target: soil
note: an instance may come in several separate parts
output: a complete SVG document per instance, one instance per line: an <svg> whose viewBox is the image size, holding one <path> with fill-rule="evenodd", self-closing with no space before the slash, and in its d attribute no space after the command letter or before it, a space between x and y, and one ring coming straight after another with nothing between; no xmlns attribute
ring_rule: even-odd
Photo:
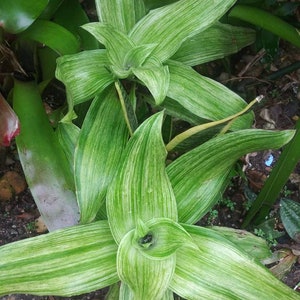
<svg viewBox="0 0 300 300"><path fill-rule="evenodd" d="M231 72L225 72L223 61L218 61L205 65L205 74L225 84L249 101L261 94L265 96L265 100L255 108L256 121L254 127L259 128L282 129L294 128L295 122L300 116L300 69L280 76L274 80L269 79L271 75L289 65L295 64L300 61L300 50L286 43L281 42L277 56L270 62L264 62L265 54L256 52L250 46L229 59ZM45 234L42 227L35 227L39 213L26 183L14 143L9 147L0 149L0 245L2 245L41 234ZM201 225L217 225L240 228L246 214L251 196L255 196L262 188L267 177L270 173L280 154L280 151L267 151L259 153L253 153L240 160L241 169L240 174L233 178L232 183L225 193L222 201L202 221ZM271 214L277 220L273 229L283 233L273 248L274 252L279 249L298 249L298 255L291 269L283 276L282 280L293 289L300 291L297 287L300 282L300 270L299 245L288 237L280 220L278 202L272 209ZM70 298L53 296L10 295L0 298L0 300L50 300L77 299L90 300L104 299L105 291L98 291L90 294ZM298 164L282 192L282 196L287 196L295 201L300 202L300 164ZM274 160L269 164L270 156Z"/></svg>

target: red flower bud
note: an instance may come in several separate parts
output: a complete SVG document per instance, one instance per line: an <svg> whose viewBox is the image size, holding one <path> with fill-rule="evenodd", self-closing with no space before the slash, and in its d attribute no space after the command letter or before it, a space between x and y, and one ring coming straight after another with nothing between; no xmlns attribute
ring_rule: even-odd
<svg viewBox="0 0 300 300"><path fill-rule="evenodd" d="M11 107L0 93L0 146L9 146L12 139L20 133L20 125L19 120L17 116Z"/></svg>

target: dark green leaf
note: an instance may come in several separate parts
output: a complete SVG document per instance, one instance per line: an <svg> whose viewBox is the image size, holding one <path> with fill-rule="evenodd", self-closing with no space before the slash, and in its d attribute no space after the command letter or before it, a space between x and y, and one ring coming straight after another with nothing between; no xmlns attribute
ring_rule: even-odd
<svg viewBox="0 0 300 300"><path fill-rule="evenodd" d="M28 27L35 21L45 8L48 4L48 0L38 0L40 1L32 0L20 0L16 1L6 0L0 0L0 26L4 28L8 32L15 34L20 32L24 30Z"/></svg>

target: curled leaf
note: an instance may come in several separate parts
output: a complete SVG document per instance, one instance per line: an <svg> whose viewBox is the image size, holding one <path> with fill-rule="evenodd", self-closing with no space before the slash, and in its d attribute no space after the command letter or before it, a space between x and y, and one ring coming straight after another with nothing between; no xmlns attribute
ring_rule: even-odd
<svg viewBox="0 0 300 300"><path fill-rule="evenodd" d="M176 260L176 255L174 254L162 259L158 260L147 257L141 253L140 249L136 247L135 234L135 230L131 230L122 239L118 249L117 258L117 266L118 274L121 280L128 285L131 291L127 291L135 296L131 299L141 299L154 300L162 298L167 290L175 270ZM141 245L140 248L144 249Z"/></svg>

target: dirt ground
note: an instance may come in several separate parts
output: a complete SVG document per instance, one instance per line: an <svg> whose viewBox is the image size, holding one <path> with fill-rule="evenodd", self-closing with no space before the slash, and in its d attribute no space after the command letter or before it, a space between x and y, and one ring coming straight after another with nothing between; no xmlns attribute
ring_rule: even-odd
<svg viewBox="0 0 300 300"><path fill-rule="evenodd" d="M251 100L259 94L265 95L265 101L255 107L256 122L254 126L258 128L283 129L294 128L295 122L300 116L300 68L275 79L271 80L269 76L288 66L300 62L300 50L286 43L281 43L280 50L275 60L270 63L264 62L265 52L255 53L250 46L231 58L231 73L224 71L223 61L216 61L205 66L205 74L216 79L236 91L246 99ZM17 151L13 143L9 148L0 148L0 245L31 237L42 233L43 229L35 226L39 214L26 183L18 157ZM253 153L241 159L241 163L244 176L234 178L232 184L227 190L222 201L202 221L202 225L219 225L240 228L247 211L250 196L260 191L266 179L280 155L280 151L266 151L261 153ZM274 251L280 249L298 249L298 256L290 270L286 272L282 279L287 285L300 292L297 286L300 282L300 246L290 239L285 232L278 213L279 206L277 202L272 209L272 215L277 219L276 229L284 234L277 241L277 245L273 247ZM68 298L50 296L44 297L25 295L11 295L0 298L0 300L51 300L76 299L89 300L104 299L104 291L98 291L91 294ZM300 164L298 164L282 192L282 196L287 196L295 201L300 202Z"/></svg>

